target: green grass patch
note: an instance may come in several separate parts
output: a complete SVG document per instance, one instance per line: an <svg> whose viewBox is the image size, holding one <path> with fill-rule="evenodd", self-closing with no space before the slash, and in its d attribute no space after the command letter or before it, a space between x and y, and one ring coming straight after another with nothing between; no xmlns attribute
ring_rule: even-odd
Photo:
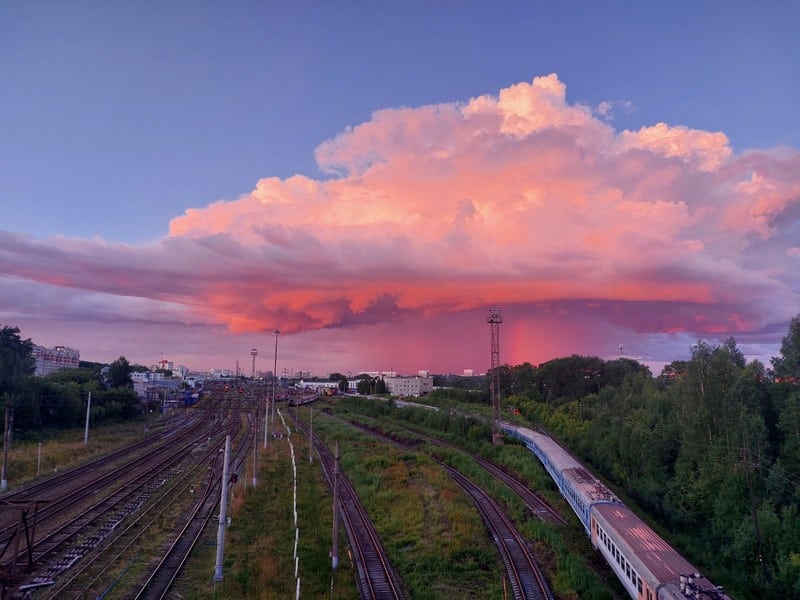
<svg viewBox="0 0 800 600"><path fill-rule="evenodd" d="M19 440L13 440L10 446L6 479L10 489L38 478L54 474L82 464L126 445L140 441L146 435L143 421L100 426L90 429L88 443L84 444L85 428L42 432L36 439L29 437Z"/></svg>
<svg viewBox="0 0 800 600"><path fill-rule="evenodd" d="M296 583L293 555L295 536L291 458L286 439L271 440L267 450L259 450L258 486L252 489L252 456L245 463L245 474L233 488L231 504L232 523L226 532L225 555L222 581L213 583L216 546L217 521L213 521L206 530L202 542L193 552L189 563L174 588L185 599L283 599L295 597ZM349 560L342 526L339 547L339 569L333 573L329 553L331 548L332 516L331 498L318 464L308 462L308 449L300 435L293 434L291 438L295 449L298 476L297 503L299 527L298 556L301 597L346 600L358 598L354 569Z"/></svg>
<svg viewBox="0 0 800 600"><path fill-rule="evenodd" d="M451 480L439 466L424 454L396 448L320 415L315 421L315 430L331 448L337 439L340 443L342 472L350 479L371 517L393 564L401 575L409 597L424 600L501 597L503 571L498 554L474 505L457 484Z"/></svg>

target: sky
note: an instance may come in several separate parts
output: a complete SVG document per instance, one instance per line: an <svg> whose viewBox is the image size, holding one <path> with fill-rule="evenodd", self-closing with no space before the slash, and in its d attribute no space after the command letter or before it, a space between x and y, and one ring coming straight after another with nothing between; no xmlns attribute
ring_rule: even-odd
<svg viewBox="0 0 800 600"><path fill-rule="evenodd" d="M732 335L747 358L769 364L800 305L800 4L793 1L617 2L315 2L30 2L8 0L0 11L0 325L15 326L36 344L77 347L83 360L110 362L120 356L147 366L164 359L195 369L251 369L251 349L257 349L256 370L331 372L483 372L490 364L489 308L501 308L500 361L512 365L574 354L637 358L657 372L668 362L687 359L697 340L719 345Z"/></svg>

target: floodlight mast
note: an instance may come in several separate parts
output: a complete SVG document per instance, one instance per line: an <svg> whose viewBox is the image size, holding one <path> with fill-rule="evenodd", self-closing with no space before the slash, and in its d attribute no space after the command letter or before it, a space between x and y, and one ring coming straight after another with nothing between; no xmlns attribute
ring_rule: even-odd
<svg viewBox="0 0 800 600"><path fill-rule="evenodd" d="M498 398L499 390L499 365L500 325L503 321L500 309L493 308L489 310L487 321L490 326L491 357L490 378L490 391L492 406L492 422L493 442L497 444L502 442L502 437L499 430L499 402Z"/></svg>

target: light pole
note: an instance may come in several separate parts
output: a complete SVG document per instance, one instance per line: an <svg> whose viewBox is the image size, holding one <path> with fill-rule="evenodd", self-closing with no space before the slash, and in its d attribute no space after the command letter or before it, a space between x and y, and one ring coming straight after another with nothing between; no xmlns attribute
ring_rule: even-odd
<svg viewBox="0 0 800 600"><path fill-rule="evenodd" d="M280 331L277 329L273 332L275 336L274 361L273 375L272 392L272 422L274 425L275 411L275 388L277 377L277 359L278 337Z"/></svg>
<svg viewBox="0 0 800 600"><path fill-rule="evenodd" d="M264 420L263 444L263 448L267 450L268 444L268 435L270 419L270 395L265 393L264 398L265 405Z"/></svg>
<svg viewBox="0 0 800 600"><path fill-rule="evenodd" d="M258 407L255 408L254 415L254 428L253 451L253 466L252 483L254 490L257 486L258 481L257 478L257 461L258 451L257 447L258 437ZM267 425L265 421L265 429Z"/></svg>

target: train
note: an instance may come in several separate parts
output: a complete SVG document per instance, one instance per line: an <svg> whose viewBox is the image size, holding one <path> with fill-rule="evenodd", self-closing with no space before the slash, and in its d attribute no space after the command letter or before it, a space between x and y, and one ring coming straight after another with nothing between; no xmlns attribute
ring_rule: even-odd
<svg viewBox="0 0 800 600"><path fill-rule="evenodd" d="M595 550L600 552L628 593L634 600L730 600L724 589L713 584L679 553L654 531L554 439L531 429L503 422L499 427L507 434L520 440L541 462L580 521Z"/></svg>

